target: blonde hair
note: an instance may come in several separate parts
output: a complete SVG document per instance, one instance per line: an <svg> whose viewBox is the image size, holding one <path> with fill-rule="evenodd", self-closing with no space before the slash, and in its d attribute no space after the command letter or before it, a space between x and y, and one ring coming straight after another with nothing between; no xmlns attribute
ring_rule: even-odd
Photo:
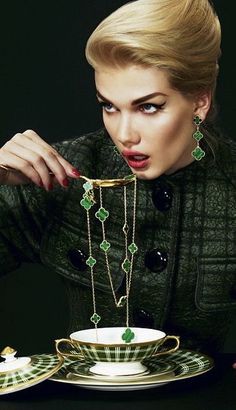
<svg viewBox="0 0 236 410"><path fill-rule="evenodd" d="M192 95L204 90L211 90L214 95L218 70L218 61L220 54L221 30L219 20L212 6L208 0L135 0L121 7L110 15L98 25L88 40L86 47L86 56L89 63L95 69L99 66L123 67L132 64L155 67L165 69L168 73L171 86L183 93Z"/></svg>

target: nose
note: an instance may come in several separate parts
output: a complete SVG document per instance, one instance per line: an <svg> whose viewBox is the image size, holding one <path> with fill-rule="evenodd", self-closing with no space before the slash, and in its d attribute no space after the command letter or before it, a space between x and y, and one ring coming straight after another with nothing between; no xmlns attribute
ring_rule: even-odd
<svg viewBox="0 0 236 410"><path fill-rule="evenodd" d="M132 118L130 115L126 114L128 115L123 114L125 115L120 115L119 121L118 121L116 133L117 137L117 139L123 146L127 147L131 147L132 145L136 145L139 143L140 139L140 134L138 131L137 126L135 123L135 118Z"/></svg>

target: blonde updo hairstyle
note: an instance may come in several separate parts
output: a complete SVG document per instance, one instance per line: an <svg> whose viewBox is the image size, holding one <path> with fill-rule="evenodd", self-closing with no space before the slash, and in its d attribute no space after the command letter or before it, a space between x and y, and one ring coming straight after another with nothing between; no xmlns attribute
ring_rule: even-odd
<svg viewBox="0 0 236 410"><path fill-rule="evenodd" d="M86 57L90 65L96 70L97 67L124 67L131 64L157 68L166 70L171 86L187 96L194 96L201 92L208 91L212 93L213 102L218 71L218 60L220 56L221 30L218 18L211 3L207 0L137 0L126 4L115 11L99 24L88 40L86 47ZM208 121L215 110L213 103L208 115Z"/></svg>

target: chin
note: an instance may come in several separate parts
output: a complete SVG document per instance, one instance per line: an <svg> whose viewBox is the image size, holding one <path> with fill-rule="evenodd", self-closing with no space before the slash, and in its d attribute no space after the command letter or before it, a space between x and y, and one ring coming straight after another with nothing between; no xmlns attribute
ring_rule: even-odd
<svg viewBox="0 0 236 410"><path fill-rule="evenodd" d="M156 171L147 170L137 171L137 170L133 173L136 174L137 178L143 180L153 180L157 178L162 175L165 171L161 170L154 170Z"/></svg>

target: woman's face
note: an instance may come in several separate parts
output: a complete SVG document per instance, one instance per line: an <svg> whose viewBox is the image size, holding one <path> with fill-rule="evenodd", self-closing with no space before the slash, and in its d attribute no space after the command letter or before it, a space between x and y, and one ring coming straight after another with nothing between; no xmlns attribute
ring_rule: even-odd
<svg viewBox="0 0 236 410"><path fill-rule="evenodd" d="M156 68L144 68L140 66L129 66L124 68L101 68L95 71L95 80L97 91L97 97L103 108L103 116L104 124L115 145L133 172L141 179L153 179L164 173L170 174L194 161L190 153L196 146L196 142L192 136L195 129L193 118L197 113L204 121L209 105L209 97L194 99L188 98L170 86L166 72Z"/></svg>

